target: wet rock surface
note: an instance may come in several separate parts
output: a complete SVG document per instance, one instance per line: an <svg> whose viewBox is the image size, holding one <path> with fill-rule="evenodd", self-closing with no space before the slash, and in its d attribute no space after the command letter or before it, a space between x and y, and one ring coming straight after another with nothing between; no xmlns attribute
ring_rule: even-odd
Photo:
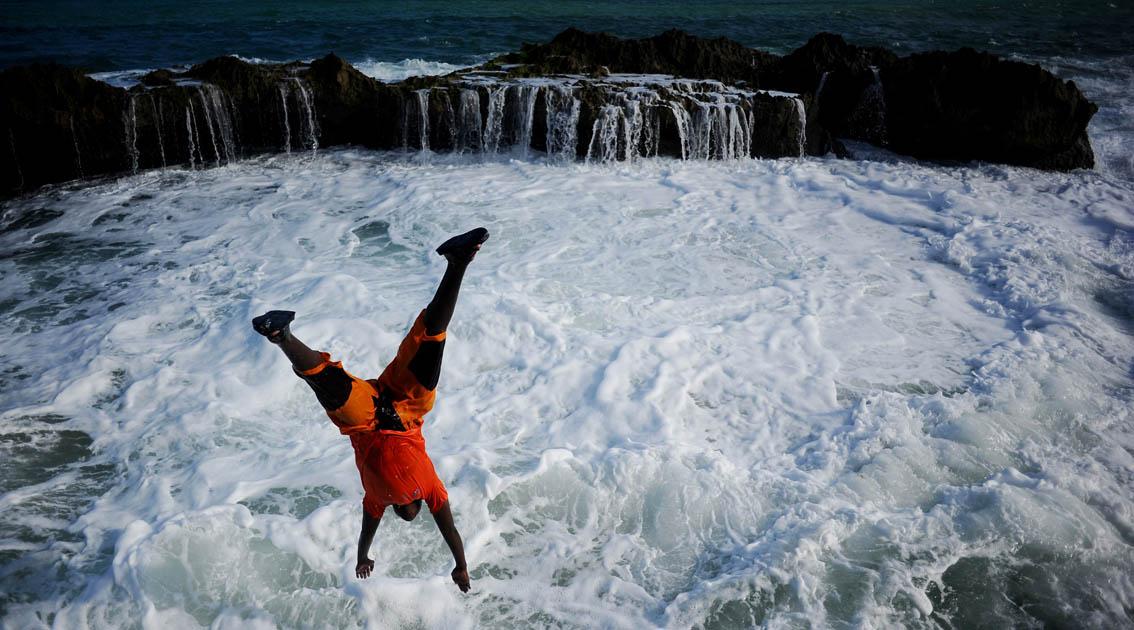
<svg viewBox="0 0 1134 630"><path fill-rule="evenodd" d="M783 58L724 39L703 39L675 30L635 41L570 28L546 44L530 44L478 67L446 75L385 83L372 79L333 54L307 64L252 64L233 57L214 58L182 72L153 70L128 90L101 83L76 70L56 65L16 66L0 73L0 195L10 196L50 183L180 165L196 168L220 165L258 153L308 151L330 146L357 145L371 148L486 153L539 151L561 158L602 162L658 155L707 160L842 153L838 138L862 140L922 159L977 160L1063 170L1094 166L1085 128L1096 110L1072 82L1064 82L1039 67L965 49L900 57L882 48L857 47L824 32Z"/></svg>
<svg viewBox="0 0 1134 630"><path fill-rule="evenodd" d="M886 128L891 149L920 158L987 161L1062 170L1094 166L1094 159L1085 128L1098 107L1088 101L1072 82L1060 80L1038 66L1001 59L994 55L964 48L956 52L918 54L896 60L881 71L881 82L885 92Z"/></svg>

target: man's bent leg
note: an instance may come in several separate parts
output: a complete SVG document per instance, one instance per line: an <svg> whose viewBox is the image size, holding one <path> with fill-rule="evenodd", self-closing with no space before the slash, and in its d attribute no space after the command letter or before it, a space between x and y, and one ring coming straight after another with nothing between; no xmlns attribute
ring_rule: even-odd
<svg viewBox="0 0 1134 630"><path fill-rule="evenodd" d="M293 335L288 325L294 313L283 311L272 311L253 320L254 329L280 348L291 362L294 372L310 386L334 423L345 433L373 428L376 391L372 385L353 376L342 369L341 363L331 361L328 354L313 350Z"/></svg>
<svg viewBox="0 0 1134 630"><path fill-rule="evenodd" d="M313 369L319 365L325 360L322 354L309 348L288 330L284 330L280 335L279 341L272 340L285 354L292 364L296 371L301 372Z"/></svg>

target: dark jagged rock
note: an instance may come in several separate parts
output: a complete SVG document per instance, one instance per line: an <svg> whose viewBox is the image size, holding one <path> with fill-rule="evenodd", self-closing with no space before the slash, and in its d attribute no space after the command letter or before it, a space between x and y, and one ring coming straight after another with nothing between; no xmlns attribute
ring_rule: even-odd
<svg viewBox="0 0 1134 630"><path fill-rule="evenodd" d="M766 121L764 125L754 126L753 133L753 152L755 157L779 157L799 155L799 139L807 131L801 124L798 113L794 108L786 107L784 101L762 94L757 94L753 99L752 105L758 118Z"/></svg>
<svg viewBox="0 0 1134 630"><path fill-rule="evenodd" d="M773 67L768 80L781 90L801 93L816 92L824 74L841 74L848 78L856 77L863 87L871 81L872 68L888 66L898 58L892 51L876 47L859 47L848 44L841 36L830 33L819 33L811 38L807 43L779 60ZM825 90L832 87L828 79Z"/></svg>
<svg viewBox="0 0 1134 630"><path fill-rule="evenodd" d="M468 152L545 151L557 159L617 160L656 155L703 159L846 154L838 138L864 140L921 158L955 160L975 159L1054 169L1089 167L1094 163L1085 128L1096 109L1071 82L1062 82L1041 68L969 50L898 57L886 49L856 47L833 34L821 33L784 58L754 50L725 39L701 39L673 29L652 38L624 40L605 34L568 29L546 44L531 45L479 67L439 77L415 77L391 84L371 79L334 54L307 64L252 64L233 57L214 58L180 73L162 69L148 73L129 91L92 80L77 71L54 65L13 68L0 72L0 195L6 196L52 182L177 165L195 168L224 164L260 152L301 151L352 144L371 148ZM681 76L681 80L639 77L628 87L625 74ZM523 78L562 75L551 82L525 83Z"/></svg>
<svg viewBox="0 0 1134 630"><path fill-rule="evenodd" d="M140 82L143 86L150 87L166 87L175 85L173 74L170 70L164 69L158 69L150 72L141 77Z"/></svg>
<svg viewBox="0 0 1134 630"><path fill-rule="evenodd" d="M866 48L850 45L840 36L829 33L820 33L809 40L806 44L783 58L775 66L766 81L780 90L814 94L814 106L807 109L817 127L833 136L854 138L881 144L886 144L885 124L880 115L884 108L881 98L881 88L877 84L878 68L890 66L898 57L890 51L875 47Z"/></svg>
<svg viewBox="0 0 1134 630"><path fill-rule="evenodd" d="M128 158L123 143L124 137L126 96L124 91L89 78L79 71L54 64L37 64L6 69L0 73L0 140L0 194L32 189L44 184L121 171L128 167Z"/></svg>
<svg viewBox="0 0 1134 630"><path fill-rule="evenodd" d="M389 95L381 93L378 82L362 73L333 53L313 62L304 76L314 92L321 141L327 145L359 144L367 147L392 146L391 142L381 142L378 131L390 125L381 125L379 121L391 119L392 112L388 106Z"/></svg>
<svg viewBox="0 0 1134 630"><path fill-rule="evenodd" d="M521 52L498 58L498 63L521 64L527 67L519 71L526 76L540 76L550 74L589 74L605 67L608 72L666 74L690 78L713 79L728 83L744 81L751 87L760 88L760 73L778 60L774 55L749 48L726 38L703 39L675 29L650 38L638 39L623 39L604 33L589 33L570 27L548 43L540 45L526 44Z"/></svg>
<svg viewBox="0 0 1134 630"><path fill-rule="evenodd" d="M912 55L889 64L881 73L885 96L887 129L891 149L920 158L959 160L980 160L1062 170L1094 166L1094 159L1086 133L1087 124L1097 110L1071 81L1062 81L1036 65L1004 60L990 54L964 49L950 53L938 52Z"/></svg>

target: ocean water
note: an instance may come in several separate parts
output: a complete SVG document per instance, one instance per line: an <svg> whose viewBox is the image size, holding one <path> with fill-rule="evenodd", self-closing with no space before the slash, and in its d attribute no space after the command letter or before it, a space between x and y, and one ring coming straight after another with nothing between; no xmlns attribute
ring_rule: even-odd
<svg viewBox="0 0 1134 630"><path fill-rule="evenodd" d="M134 2L96 13L88 4L2 5L5 63L50 56L116 75L228 53L266 60L309 58L334 48L384 81L456 68L573 24L643 36L673 25L766 47L795 46L816 29L843 30L852 41L917 49L980 42L1073 79L1102 107L1089 130L1100 166L1064 174L990 165L940 166L854 145L864 158L565 164L539 156L454 156L338 149L255 158L208 170L173 169L51 187L0 205L0 491L0 625L5 628L490 627L1120 627L1134 625L1134 147L1131 56L1115 19L1128 5L1030 3L1039 16L1021 17L1018 5L945 5L874 2L831 13L825 5L700 6L468 4L394 9L374 2L321 12L308 3L186 12L168 4L142 14ZM352 576L362 494L349 448L277 350L249 329L249 319L270 307L297 310L295 333L363 376L379 373L444 269L431 249L448 235L480 224L494 233L466 277L426 438L465 541L474 590L462 595L449 580L451 558L428 516L411 523L385 518L371 552L378 567L369 581Z"/></svg>

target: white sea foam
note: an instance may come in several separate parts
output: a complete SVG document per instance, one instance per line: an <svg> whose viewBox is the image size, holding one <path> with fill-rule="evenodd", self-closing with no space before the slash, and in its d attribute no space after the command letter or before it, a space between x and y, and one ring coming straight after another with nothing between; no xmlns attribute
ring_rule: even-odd
<svg viewBox="0 0 1134 630"><path fill-rule="evenodd" d="M470 66L414 58L416 59L406 59L397 62L379 61L368 59L354 63L355 67L364 74L381 81L390 82L400 81L413 76L430 76L447 74Z"/></svg>
<svg viewBox="0 0 1134 630"><path fill-rule="evenodd" d="M6 626L81 625L209 626L519 626L644 627L1010 625L1043 622L1104 627L1124 623L1134 602L1134 518L1131 360L1134 355L1134 191L1095 173L1049 174L1010 168L936 168L907 163L796 160L713 163L647 159L613 167L434 156L432 160L339 150L250 160L207 171L165 170L85 188L59 188L4 205L0 283L5 299L2 429L10 467L0 499ZM349 449L278 351L250 330L249 318L269 308L296 309L295 333L361 375L377 375L443 270L432 248L448 235L483 223L493 234L470 270L446 350L438 403L425 428L430 453L448 487L471 565L473 591L462 596L449 581L450 557L427 515L410 525L389 517L377 532L375 576L364 582L351 576L362 494Z"/></svg>

